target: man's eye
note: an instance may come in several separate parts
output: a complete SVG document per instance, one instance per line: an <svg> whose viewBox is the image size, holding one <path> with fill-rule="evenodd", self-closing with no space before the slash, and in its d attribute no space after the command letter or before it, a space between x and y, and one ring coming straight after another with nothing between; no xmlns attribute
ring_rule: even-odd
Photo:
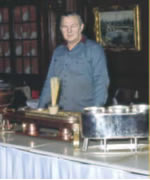
<svg viewBox="0 0 150 180"><path fill-rule="evenodd" d="M75 28L79 25L72 25L72 28Z"/></svg>

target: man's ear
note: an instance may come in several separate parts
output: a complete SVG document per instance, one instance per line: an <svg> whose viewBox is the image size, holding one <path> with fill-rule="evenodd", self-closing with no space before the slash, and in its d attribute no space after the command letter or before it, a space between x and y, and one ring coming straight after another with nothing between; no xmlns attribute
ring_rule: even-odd
<svg viewBox="0 0 150 180"><path fill-rule="evenodd" d="M84 29L84 24L81 24L81 33Z"/></svg>

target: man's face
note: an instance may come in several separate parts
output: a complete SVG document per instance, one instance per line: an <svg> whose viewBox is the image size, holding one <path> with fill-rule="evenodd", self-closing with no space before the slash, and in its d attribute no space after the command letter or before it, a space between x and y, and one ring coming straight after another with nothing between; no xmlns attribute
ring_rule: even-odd
<svg viewBox="0 0 150 180"><path fill-rule="evenodd" d="M61 23L61 27L60 25L61 32L63 36L64 40L68 41L66 42L70 44L75 44L79 42L81 38L84 25L80 23L78 16L70 16L66 17L63 17Z"/></svg>

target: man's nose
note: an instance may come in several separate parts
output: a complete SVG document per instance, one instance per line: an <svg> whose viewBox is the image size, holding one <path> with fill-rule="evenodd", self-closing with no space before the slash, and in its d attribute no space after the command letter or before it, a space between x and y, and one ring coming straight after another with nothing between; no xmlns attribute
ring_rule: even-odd
<svg viewBox="0 0 150 180"><path fill-rule="evenodd" d="M68 27L67 29L67 33L68 31L69 33L72 32L72 27Z"/></svg>

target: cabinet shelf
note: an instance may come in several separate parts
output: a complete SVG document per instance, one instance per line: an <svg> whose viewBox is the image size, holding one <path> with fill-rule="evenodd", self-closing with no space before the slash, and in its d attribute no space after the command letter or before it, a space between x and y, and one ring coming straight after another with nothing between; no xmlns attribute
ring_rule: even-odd
<svg viewBox="0 0 150 180"><path fill-rule="evenodd" d="M10 37L9 39L0 39L0 42L6 42L10 41Z"/></svg>
<svg viewBox="0 0 150 180"><path fill-rule="evenodd" d="M27 41L38 40L38 38L16 38L13 40L18 41ZM0 41L4 41L2 40L0 39ZM6 41L6 40L5 39L5 41Z"/></svg>
<svg viewBox="0 0 150 180"><path fill-rule="evenodd" d="M29 20L27 21L22 21L14 22L14 24L22 25L23 24L31 24L37 22L34 20ZM5 22L4 24L6 24Z"/></svg>

